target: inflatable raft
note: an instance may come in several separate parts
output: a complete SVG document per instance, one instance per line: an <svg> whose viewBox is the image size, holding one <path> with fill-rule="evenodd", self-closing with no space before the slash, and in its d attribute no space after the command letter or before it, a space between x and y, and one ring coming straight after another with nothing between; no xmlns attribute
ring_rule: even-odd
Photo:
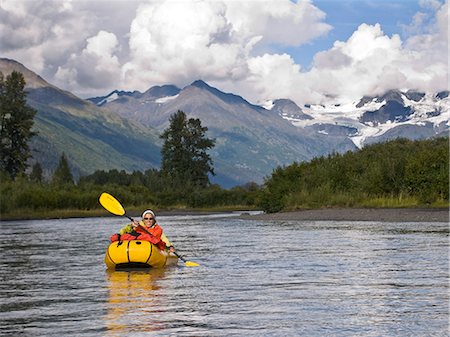
<svg viewBox="0 0 450 337"><path fill-rule="evenodd" d="M144 268L161 268L170 265L176 264L178 261L178 257L168 252L159 250L155 245L147 241L139 240L125 240L123 241L117 241L110 244L106 252L104 261L108 269Z"/></svg>

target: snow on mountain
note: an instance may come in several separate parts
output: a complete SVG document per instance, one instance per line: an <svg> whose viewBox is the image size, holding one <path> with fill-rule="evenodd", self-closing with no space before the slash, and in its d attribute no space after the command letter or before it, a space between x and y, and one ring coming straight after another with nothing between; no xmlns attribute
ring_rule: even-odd
<svg viewBox="0 0 450 337"><path fill-rule="evenodd" d="M212 181L226 187L231 187L251 181L260 183L278 166L288 165L295 161L303 161L334 152L345 152L357 148L345 135L316 137L314 130L301 131L284 118L280 117L279 112L298 118L312 118L303 114L296 104L287 100L276 100L275 109L270 111L258 105L254 105L238 95L223 92L198 79L181 89L165 86L166 91L159 87L152 87L140 96L124 97L105 104L102 108L116 113L123 117L145 126L149 126L161 131L169 126L171 116L178 110L184 111L189 118L199 118L204 126L208 128L208 137L215 139L217 143L211 153L211 157L214 163L216 176L212 177Z"/></svg>
<svg viewBox="0 0 450 337"><path fill-rule="evenodd" d="M322 105L307 104L301 109L302 115L300 119L293 114L278 113L297 127L315 130L318 134L345 133L359 149L367 143L372 143L376 139L383 140L390 133L391 138L401 137L412 138L419 135L407 135L413 129L404 126L415 126L414 132L419 132L422 127L423 139L432 134L440 134L448 131L450 126L450 100L447 91L436 94L427 94L412 92L391 91L380 97L366 97L359 101L342 104ZM273 111L276 106L275 102L266 102L265 106ZM305 120L304 115L313 117Z"/></svg>
<svg viewBox="0 0 450 337"><path fill-rule="evenodd" d="M328 136L347 137L359 148L371 143L401 137L412 139L419 139L448 134L450 126L450 99L448 90L436 94L424 93L411 90L407 91L391 90L382 95L373 97L365 96L358 101L324 105L318 104L306 104L301 108L295 103L288 99L278 99L266 102L261 106L253 106L258 109L268 110L280 116L295 126L320 136ZM105 105L126 117L134 118L141 122L148 123L146 115L150 111L155 111L157 116L160 109L172 102L178 102L182 90L172 85L151 87L146 93L115 91L104 97L89 99L101 107ZM191 87L205 90L220 98L225 102L236 104L242 104L246 103L241 97L233 94L225 94L201 81L192 82ZM166 121L166 117L160 121Z"/></svg>
<svg viewBox="0 0 450 337"><path fill-rule="evenodd" d="M113 92L112 94L108 96L97 104L100 106L104 104L108 103L117 99L120 97L118 93L117 92Z"/></svg>
<svg viewBox="0 0 450 337"><path fill-rule="evenodd" d="M169 96L162 97L155 100L155 103L163 104L168 102L169 101L176 99L179 95L178 93L177 95Z"/></svg>
<svg viewBox="0 0 450 337"><path fill-rule="evenodd" d="M391 90L382 95L373 97L365 96L358 101L324 105L318 104L306 104L301 108L295 103L289 99L278 99L266 102L261 106L254 106L255 109L268 110L288 121L296 127L302 128L319 136L328 136L345 137L349 139L359 148L371 143L401 137L412 139L419 139L448 134L450 126L450 99L448 91L443 91L436 94L424 93L411 90L407 91ZM149 123L147 114L151 111L154 119L160 114L159 109L165 110L165 106L179 101L181 89L171 85L151 87L146 93L115 91L106 96L89 99L100 106L107 105L111 109L128 118L133 118L140 122ZM192 83L190 88L198 88L209 92L223 101L234 104L248 104L242 97L232 94L226 94L214 88L199 80ZM152 123L157 123L167 122L167 117L161 116L160 120L151 120Z"/></svg>
<svg viewBox="0 0 450 337"><path fill-rule="evenodd" d="M89 98L87 100L92 102L98 106L102 106L106 104L121 98L122 97L130 96L130 97L138 95L140 95L140 93L136 91L132 92L115 90L105 96L101 96L97 97Z"/></svg>

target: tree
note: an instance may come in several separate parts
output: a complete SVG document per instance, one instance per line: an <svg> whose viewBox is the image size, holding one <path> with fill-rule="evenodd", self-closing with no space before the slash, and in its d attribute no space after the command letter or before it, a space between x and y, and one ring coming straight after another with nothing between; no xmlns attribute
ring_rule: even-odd
<svg viewBox="0 0 450 337"><path fill-rule="evenodd" d="M30 175L30 180L34 182L41 183L43 179L43 171L41 166L39 162L36 162L33 166Z"/></svg>
<svg viewBox="0 0 450 337"><path fill-rule="evenodd" d="M191 118L188 121L186 115L183 111L180 110L171 116L169 128L165 130L161 136L164 142L161 152L162 156L162 161L161 170L163 177L168 178L173 186L183 186L190 185L198 187L205 187L210 184L208 174L214 174L213 164L207 150L213 148L216 140L206 138L207 127L202 127L200 120Z"/></svg>
<svg viewBox="0 0 450 337"><path fill-rule="evenodd" d="M71 173L67 159L65 154L63 153L61 156L59 163L54 173L53 177L52 182L57 185L66 185L68 184L73 185L74 183L73 177Z"/></svg>
<svg viewBox="0 0 450 337"><path fill-rule="evenodd" d="M23 76L20 72L13 71L4 81L2 72L0 75L0 169L6 172L14 179L19 173L24 173L27 167L27 159L31 156L28 142L36 133L31 131L34 121L36 110L28 106L26 102L25 81Z"/></svg>

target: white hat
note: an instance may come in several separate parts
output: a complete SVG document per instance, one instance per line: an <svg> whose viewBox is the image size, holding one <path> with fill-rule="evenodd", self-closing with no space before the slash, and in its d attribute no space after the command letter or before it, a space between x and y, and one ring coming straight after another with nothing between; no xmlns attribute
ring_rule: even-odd
<svg viewBox="0 0 450 337"><path fill-rule="evenodd" d="M155 219L155 215L153 211L149 209L147 210L145 210L142 214L142 218L144 218L146 214L151 214Z"/></svg>

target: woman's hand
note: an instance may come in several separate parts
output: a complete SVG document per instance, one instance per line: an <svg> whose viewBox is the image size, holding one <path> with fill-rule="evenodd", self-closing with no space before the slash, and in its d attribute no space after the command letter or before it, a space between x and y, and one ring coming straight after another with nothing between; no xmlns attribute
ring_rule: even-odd
<svg viewBox="0 0 450 337"><path fill-rule="evenodd" d="M138 228L140 224L139 223L137 220L133 220L132 224L130 225L132 225L134 229Z"/></svg>

